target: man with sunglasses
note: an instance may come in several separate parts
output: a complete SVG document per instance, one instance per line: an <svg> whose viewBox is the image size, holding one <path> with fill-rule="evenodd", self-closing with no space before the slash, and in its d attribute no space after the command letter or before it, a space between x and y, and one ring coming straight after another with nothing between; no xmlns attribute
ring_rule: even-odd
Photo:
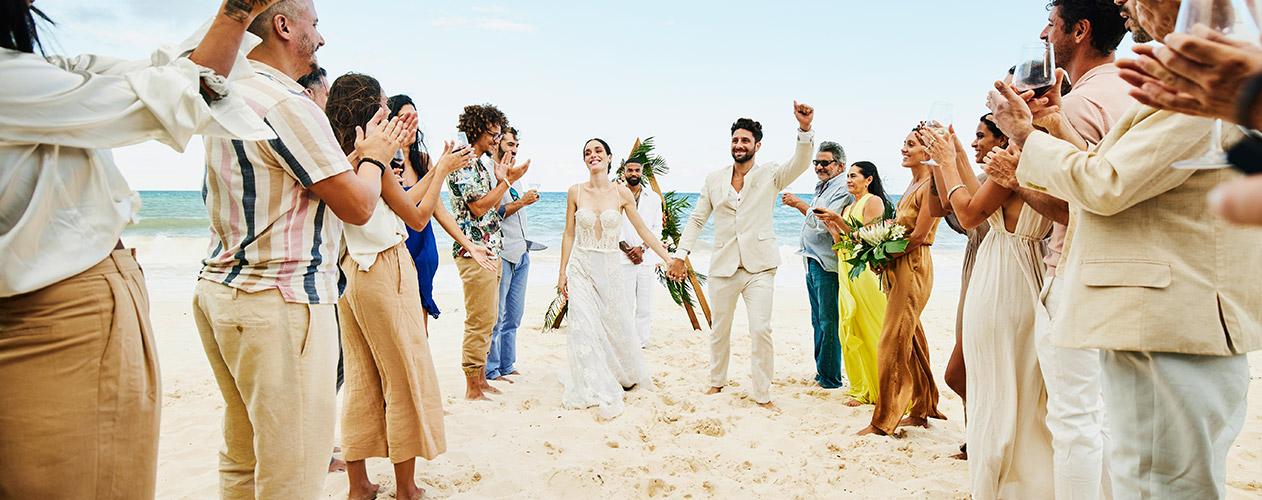
<svg viewBox="0 0 1262 500"><path fill-rule="evenodd" d="M819 179L811 204L790 193L782 194L782 204L799 210L805 217L798 254L803 256L807 272L806 278L814 333L814 353L817 369L816 382L825 389L841 388L845 383L843 373L839 324L838 296L839 278L837 253L832 249L834 242L824 223L814 215L812 208L824 208L837 213L854 200L842 175L846 168L846 158L843 148L835 142L823 142L812 165Z"/></svg>

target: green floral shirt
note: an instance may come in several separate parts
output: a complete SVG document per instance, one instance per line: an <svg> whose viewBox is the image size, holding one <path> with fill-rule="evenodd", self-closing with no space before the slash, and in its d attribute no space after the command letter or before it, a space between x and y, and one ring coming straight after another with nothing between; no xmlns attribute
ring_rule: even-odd
<svg viewBox="0 0 1262 500"><path fill-rule="evenodd" d="M501 216L498 210L489 210L481 217L476 217L468 205L484 197L494 188L496 181L489 167L484 164L490 160L485 156L476 162L451 174L447 179L452 211L460 228L466 237L474 244L485 246L493 256L498 257L502 250ZM460 257L466 255L461 245L453 243L453 256Z"/></svg>

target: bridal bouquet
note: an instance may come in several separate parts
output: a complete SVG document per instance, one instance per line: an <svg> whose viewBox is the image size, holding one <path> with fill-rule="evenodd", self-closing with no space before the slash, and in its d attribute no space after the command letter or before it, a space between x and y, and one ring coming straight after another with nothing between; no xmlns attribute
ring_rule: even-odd
<svg viewBox="0 0 1262 500"><path fill-rule="evenodd" d="M868 267L886 267L892 260L889 255L905 251L908 245L907 228L896 223L891 218L880 222L865 226L848 220L849 231L843 231L841 241L834 246L834 250L846 250L850 257L844 260L852 266L849 275L850 280L857 279Z"/></svg>

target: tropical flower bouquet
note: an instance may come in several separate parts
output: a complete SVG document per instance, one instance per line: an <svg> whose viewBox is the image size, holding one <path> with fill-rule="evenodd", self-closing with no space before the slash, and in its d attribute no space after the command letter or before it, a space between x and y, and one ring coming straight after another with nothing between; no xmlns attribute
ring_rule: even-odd
<svg viewBox="0 0 1262 500"><path fill-rule="evenodd" d="M909 243L906 228L889 219L865 226L846 219L848 230L843 232L839 242L834 246L834 250L846 250L849 257L844 260L851 266L849 274L851 280L857 279L868 268L887 267L892 261L891 255L905 251Z"/></svg>

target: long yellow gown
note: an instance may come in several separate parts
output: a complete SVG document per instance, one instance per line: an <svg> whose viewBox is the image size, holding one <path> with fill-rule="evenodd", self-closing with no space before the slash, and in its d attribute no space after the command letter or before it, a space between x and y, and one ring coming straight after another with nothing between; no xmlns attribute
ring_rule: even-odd
<svg viewBox="0 0 1262 500"><path fill-rule="evenodd" d="M876 276L870 269L864 271L856 280L849 280L849 274L853 267L844 261L851 256L842 248L838 251L839 263L839 332L845 369L850 383L849 395L857 401L867 404L875 403L878 392L877 350L880 339L887 301ZM841 217L851 221L862 222L863 206L872 195L868 194L847 207Z"/></svg>

